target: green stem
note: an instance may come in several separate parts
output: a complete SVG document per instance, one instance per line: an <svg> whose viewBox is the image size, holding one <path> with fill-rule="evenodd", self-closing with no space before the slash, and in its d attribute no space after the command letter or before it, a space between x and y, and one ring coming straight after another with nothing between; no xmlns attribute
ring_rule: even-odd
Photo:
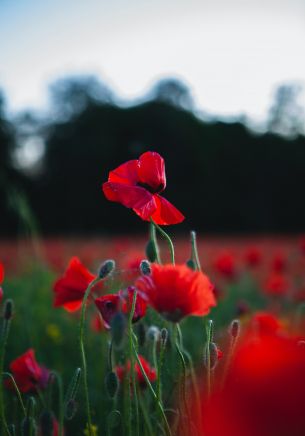
<svg viewBox="0 0 305 436"><path fill-rule="evenodd" d="M87 423L89 436L93 436L92 427L91 415L89 399L88 385L87 376L87 367L85 351L83 338L84 334L85 316L87 299L88 299L90 292L94 285L100 281L100 277L98 277L91 282L85 292L84 297L82 303L81 312L81 316L79 330L79 343L82 363L83 377L84 383L85 401L87 417Z"/></svg>
<svg viewBox="0 0 305 436"><path fill-rule="evenodd" d="M2 376L6 376L10 378L16 391L17 396L22 410L24 415L25 417L26 415L26 409L24 404L22 398L20 391L12 374L11 374L7 372L3 372L2 375Z"/></svg>
<svg viewBox="0 0 305 436"><path fill-rule="evenodd" d="M0 376L1 374L0 381L0 415L2 423L2 428L1 433L5 434L4 433L4 428L6 432L6 433L10 434L8 428L6 419L5 414L4 404L3 391L3 372L4 362L5 350L9 333L10 326L11 320L4 319L3 321L1 338L0 351Z"/></svg>
<svg viewBox="0 0 305 436"><path fill-rule="evenodd" d="M51 371L54 376L57 382L58 390L58 413L59 423L58 421L59 427L59 436L63 436L63 430L64 412L63 387L62 380L58 373L55 371Z"/></svg>
<svg viewBox="0 0 305 436"><path fill-rule="evenodd" d="M131 311L130 312L128 321L129 331L129 347L130 357L131 369L130 367L131 375L131 379L133 390L134 401L135 405L136 421L136 435L139 436L139 414L138 399L136 382L135 369L134 367L135 365L133 350L133 338L132 321L135 310L136 300L137 296L137 292L135 289L133 296ZM130 399L130 411L131 409L131 397Z"/></svg>
<svg viewBox="0 0 305 436"><path fill-rule="evenodd" d="M153 431L148 414L146 406L143 399L140 394L139 398L139 402L142 413L147 430L149 436L154 436L155 434Z"/></svg>
<svg viewBox="0 0 305 436"><path fill-rule="evenodd" d="M209 398L211 391L211 370L210 351L210 344L212 340L213 332L212 333L213 324L212 320L207 320L206 327L206 360L207 380L207 395Z"/></svg>
<svg viewBox="0 0 305 436"><path fill-rule="evenodd" d="M154 223L151 218L150 225L150 238L153 242L156 256L156 262L160 264L161 264L160 252L157 240L156 233L156 228Z"/></svg>
<svg viewBox="0 0 305 436"><path fill-rule="evenodd" d="M150 218L153 224L159 232L167 241L169 247L171 258L172 265L173 264L175 264L175 258L174 247L171 239L167 233L157 224L154 222L152 218Z"/></svg>
<svg viewBox="0 0 305 436"><path fill-rule="evenodd" d="M165 425L166 433L169 436L171 436L171 432L165 413L162 405L158 399L156 394L152 386L144 369L138 355L137 351L133 345L133 350L138 364L142 373L142 374L145 379L147 385L156 403L159 410L160 411Z"/></svg>
<svg viewBox="0 0 305 436"><path fill-rule="evenodd" d="M196 237L196 233L195 231L191 231L191 240L192 254L192 258L196 266L196 269L200 271L201 271L201 267L198 253Z"/></svg>

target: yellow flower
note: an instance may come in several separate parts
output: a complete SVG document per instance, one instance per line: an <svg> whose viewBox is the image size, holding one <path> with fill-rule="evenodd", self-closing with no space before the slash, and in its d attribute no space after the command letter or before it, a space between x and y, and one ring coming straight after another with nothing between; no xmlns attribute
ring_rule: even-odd
<svg viewBox="0 0 305 436"><path fill-rule="evenodd" d="M89 432L89 429L88 424L87 422L87 426L85 430L84 431L84 435L87 436L98 436L98 431L97 433L98 427L95 425L91 424L91 432Z"/></svg>
<svg viewBox="0 0 305 436"><path fill-rule="evenodd" d="M48 324L46 328L46 332L49 337L56 343L61 343L62 341L62 337L61 332L57 325L55 324Z"/></svg>

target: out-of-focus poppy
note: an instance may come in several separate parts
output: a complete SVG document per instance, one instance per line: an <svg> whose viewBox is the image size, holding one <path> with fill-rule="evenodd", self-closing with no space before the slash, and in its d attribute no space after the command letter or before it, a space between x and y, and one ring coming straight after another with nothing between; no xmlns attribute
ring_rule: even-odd
<svg viewBox="0 0 305 436"><path fill-rule="evenodd" d="M157 378L155 369L151 367L149 363L143 356L139 355L139 359L141 363L145 373L147 376L150 382L154 382ZM121 383L124 379L129 372L130 372L131 366L130 360L128 360L124 366L120 365L116 366L115 371ZM137 381L141 387L145 387L146 386L146 382L141 370L139 364L136 362L134 367Z"/></svg>
<svg viewBox="0 0 305 436"><path fill-rule="evenodd" d="M41 389L45 389L47 385L49 375L49 371L44 367L39 365L35 357L35 353L33 349L30 349L10 363L10 369L18 387L21 392L35 392L37 388ZM13 388L12 384L9 379L6 384L7 387Z"/></svg>
<svg viewBox="0 0 305 436"><path fill-rule="evenodd" d="M68 266L63 276L56 281L53 288L55 295L54 306L57 307L63 306L67 311L72 312L77 310L81 307L83 298L86 290L89 285L96 277L96 276L89 272L80 261L77 257L73 257L70 261Z"/></svg>
<svg viewBox="0 0 305 436"><path fill-rule="evenodd" d="M247 265L251 267L254 267L259 266L262 260L262 253L260 249L258 247L254 246L249 246L244 255L244 258Z"/></svg>
<svg viewBox="0 0 305 436"><path fill-rule="evenodd" d="M136 281L135 285L147 300L150 305L167 319L174 322L178 322L184 317L188 315L193 315L198 316L207 315L212 307L216 305L216 302L213 291L213 287L208 277L200 271L193 271L185 265L177 265L167 264L165 265L151 264L151 275L142 276Z"/></svg>
<svg viewBox="0 0 305 436"><path fill-rule="evenodd" d="M280 436L302 436L304 431L305 377L305 348L298 345L295 340L278 336L264 335L260 339L252 340L247 339L239 348L233 360L223 386L218 386L209 398L202 401L202 412L203 418L201 423L203 428L203 433L207 436L269 436L273 435Z"/></svg>
<svg viewBox="0 0 305 436"><path fill-rule="evenodd" d="M278 251L280 252L275 253L271 261L271 268L274 272L278 272L278 273L282 272L286 269L287 265L287 259L283 252Z"/></svg>
<svg viewBox="0 0 305 436"><path fill-rule="evenodd" d="M122 311L123 313L127 314L131 311L135 288L131 286L124 290L120 290L117 294L113 294L105 295L96 299L95 298L95 303L102 316L105 323L106 328L110 328L110 324L113 317L118 311ZM133 317L132 322L136 322L144 316L146 312L146 303L140 294L138 293L136 297L135 305L135 309Z"/></svg>
<svg viewBox="0 0 305 436"><path fill-rule="evenodd" d="M265 293L266 293L272 296L280 296L284 295L288 292L289 288L289 283L285 276L279 273L274 272L270 274L270 275L267 279L264 286Z"/></svg>
<svg viewBox="0 0 305 436"><path fill-rule="evenodd" d="M283 326L279 319L273 314L269 312L263 311L257 311L252 317L250 321L249 327L249 331L255 336L256 335L260 336L265 335L275 335L282 330Z"/></svg>
<svg viewBox="0 0 305 436"><path fill-rule="evenodd" d="M214 262L214 268L218 273L227 278L230 279L234 278L236 274L236 262L234 256L229 252L223 252L218 255Z"/></svg>
<svg viewBox="0 0 305 436"><path fill-rule="evenodd" d="M149 151L141 155L138 160L130 160L113 170L109 174L108 181L103 184L102 188L105 195L108 200L120 203L126 207L131 208L136 212L136 214L146 221L153 219L155 223L162 225L167 225L180 223L184 220L184 216L170 203L166 199L159 195L166 187L165 165L163 159L158 153Z"/></svg>

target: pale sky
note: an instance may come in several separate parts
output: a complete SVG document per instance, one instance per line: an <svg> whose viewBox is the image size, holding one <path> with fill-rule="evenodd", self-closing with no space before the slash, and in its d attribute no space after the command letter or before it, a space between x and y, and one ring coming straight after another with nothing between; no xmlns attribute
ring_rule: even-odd
<svg viewBox="0 0 305 436"><path fill-rule="evenodd" d="M157 79L172 76L182 79L190 88L198 109L222 116L237 116L244 114L256 120L263 119L269 107L275 86L292 81L305 82L305 0L138 0L0 0L0 87L5 91L9 110L14 111L28 108L45 108L47 100L47 85L57 78L72 74L95 74L102 80L122 99L137 99L147 92Z"/></svg>

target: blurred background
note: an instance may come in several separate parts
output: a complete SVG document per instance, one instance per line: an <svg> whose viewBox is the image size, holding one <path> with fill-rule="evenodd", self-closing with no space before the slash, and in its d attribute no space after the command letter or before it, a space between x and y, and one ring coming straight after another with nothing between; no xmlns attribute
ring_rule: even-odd
<svg viewBox="0 0 305 436"><path fill-rule="evenodd" d="M186 215L185 222L173 230L180 233L193 228L205 234L298 234L305 231L305 99L304 95L305 67L303 48L305 37L305 4L303 0L278 1L268 0L199 1L193 0L112 0L71 1L2 0L0 4L0 200L0 236L6 238L38 234L44 236L106 235L130 232L144 232L148 229L133 212L104 198L101 188L110 170L127 160L136 158L147 149L157 151L165 158L168 184L164 195Z"/></svg>

